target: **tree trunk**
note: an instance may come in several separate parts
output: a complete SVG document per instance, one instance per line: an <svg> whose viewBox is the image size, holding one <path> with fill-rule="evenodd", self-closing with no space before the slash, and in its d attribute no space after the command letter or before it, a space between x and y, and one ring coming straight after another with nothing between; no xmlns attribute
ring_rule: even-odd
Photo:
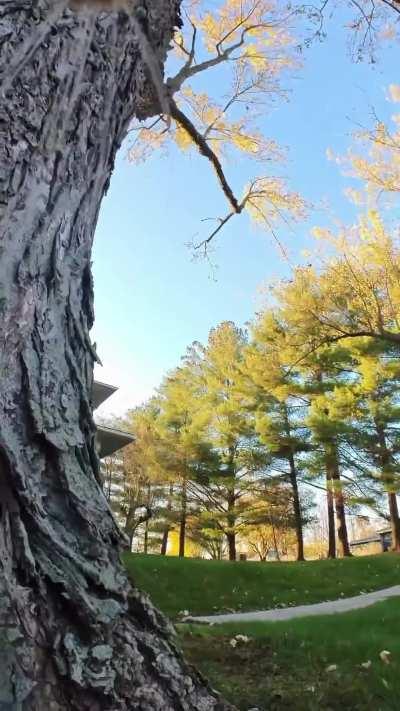
<svg viewBox="0 0 400 711"><path fill-rule="evenodd" d="M304 561L304 542L303 533L302 516L299 493L298 488L296 467L293 454L291 452L289 456L290 476L290 481L292 490L293 502L293 507L295 526L297 549L297 561Z"/></svg>
<svg viewBox="0 0 400 711"><path fill-rule="evenodd" d="M274 543L274 546L277 560L280 561L280 556L278 547L277 542L276 533L274 525L271 523L272 530Z"/></svg>
<svg viewBox="0 0 400 711"><path fill-rule="evenodd" d="M89 17L65 10L62 17L45 23L45 1L29 2L10 0L1 4L0 205L1 250L0 273L0 375L0 708L20 711L187 710L228 708L183 661L171 641L171 626L138 590L131 587L120 562L121 535L102 490L90 396L95 353L88 334L93 322L91 246L100 204L109 182L116 152L127 131L131 116L152 113L153 94L135 37L136 20L124 12ZM143 28L162 63L177 16L176 0L144 0L141 5ZM14 75L16 52L38 37L42 38L4 96L5 77Z"/></svg>
<svg viewBox="0 0 400 711"><path fill-rule="evenodd" d="M187 481L185 476L182 483L181 500L180 528L179 526L179 557L185 557L186 526L187 516Z"/></svg>
<svg viewBox="0 0 400 711"><path fill-rule="evenodd" d="M344 502L342 483L340 479L340 474L336 444L334 443L325 446L326 467L329 472L328 476L331 490L335 505L336 516L338 527L337 531L343 557L352 556L350 548L348 536L346 517Z"/></svg>
<svg viewBox="0 0 400 711"><path fill-rule="evenodd" d="M234 491L229 491L227 496L228 512L227 517L228 529L226 533L227 543L228 541L228 553L230 561L236 561L237 552L236 551L236 539L235 526L236 522L235 509L236 500Z"/></svg>
<svg viewBox="0 0 400 711"><path fill-rule="evenodd" d="M293 501L293 510L295 522L295 526L297 549L297 561L304 561L304 545L303 528L301 507L298 487L296 466L293 451L290 451L288 456L289 470L289 474L292 491ZM291 437L291 430L287 406L283 401L282 404L282 413L285 427L285 431L289 442Z"/></svg>
<svg viewBox="0 0 400 711"><path fill-rule="evenodd" d="M161 549L160 551L161 555L166 555L167 551L169 534L170 527L169 520L169 515L172 509L173 484L170 484L169 491L168 501L167 505L168 517L167 524L163 532L162 538Z"/></svg>
<svg viewBox="0 0 400 711"><path fill-rule="evenodd" d="M162 539L160 553L161 555L165 556L167 552L169 533L169 528L168 528L163 531Z"/></svg>
<svg viewBox="0 0 400 711"><path fill-rule="evenodd" d="M400 522L398 506L397 497L396 493L390 492L388 495L389 512L390 516L392 533L392 550L396 552L400 552Z"/></svg>
<svg viewBox="0 0 400 711"><path fill-rule="evenodd" d="M237 554L236 549L236 536L234 532L227 532L226 535L228 543L228 550L229 560L232 561L236 561Z"/></svg>
<svg viewBox="0 0 400 711"><path fill-rule="evenodd" d="M328 529L328 548L327 557L332 559L336 558L336 543L335 522L334 503L333 488L331 474L328 468L326 470L326 487L327 507Z"/></svg>
<svg viewBox="0 0 400 711"><path fill-rule="evenodd" d="M379 456L383 482L386 487L388 495L388 502L392 533L392 550L400 553L400 520L396 493L390 490L393 486L393 474L391 470L391 455L387 447L386 436L385 429L379 421L375 418L375 424L379 446Z"/></svg>
<svg viewBox="0 0 400 711"><path fill-rule="evenodd" d="M350 548L348 534L344 501L342 485L340 478L340 472L336 456L332 468L332 480L335 503L336 516L338 524L338 536L344 558L352 555Z"/></svg>
<svg viewBox="0 0 400 711"><path fill-rule="evenodd" d="M134 531L132 531L128 534L129 542L129 552L132 552L133 542L134 535Z"/></svg>
<svg viewBox="0 0 400 711"><path fill-rule="evenodd" d="M143 550L144 554L147 554L148 552L148 546L149 526L149 520L147 519L146 518L144 532L144 537Z"/></svg>

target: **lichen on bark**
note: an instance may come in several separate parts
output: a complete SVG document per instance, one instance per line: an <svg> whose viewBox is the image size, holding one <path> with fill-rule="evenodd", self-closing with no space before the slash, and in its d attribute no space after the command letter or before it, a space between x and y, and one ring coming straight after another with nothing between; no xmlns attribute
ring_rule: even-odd
<svg viewBox="0 0 400 711"><path fill-rule="evenodd" d="M173 644L171 627L145 596L129 584L119 558L122 539L101 489L90 398L96 354L88 336L94 319L91 268L92 242L101 200L108 186L117 150L126 134L131 117L151 114L154 91L135 36L134 6L128 11L87 15L67 9L56 19L47 22L49 8L43 0L6 0L0 4L0 90L0 374L0 711L122 710L135 709L157 711L173 709L208 711L229 708L194 671L188 668ZM177 0L151 0L141 3L141 23L162 68L173 28L179 21ZM42 38L8 87L6 76L37 31ZM132 175L132 196L134 201L136 176Z"/></svg>

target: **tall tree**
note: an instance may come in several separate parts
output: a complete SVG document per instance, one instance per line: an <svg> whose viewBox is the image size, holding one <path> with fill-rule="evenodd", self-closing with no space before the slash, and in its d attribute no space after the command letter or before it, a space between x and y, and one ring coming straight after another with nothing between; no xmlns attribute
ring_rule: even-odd
<svg viewBox="0 0 400 711"><path fill-rule="evenodd" d="M46 709L189 709L225 707L211 690L187 667L169 641L169 626L142 594L130 586L119 559L121 536L102 491L90 398L95 350L88 335L93 322L91 249L100 203L108 186L117 150L128 131L131 118L153 115L158 102L143 49L144 45L160 74L175 26L180 25L177 2L170 0L128 5L122 12L76 12L62 2L49 6L45 0L29 3L11 0L0 7L0 31L2 36L0 149L1 235L1 392L2 415L0 425L0 627L2 631L0 673L1 705L35 711Z"/></svg>
<svg viewBox="0 0 400 711"><path fill-rule="evenodd" d="M163 447L160 464L165 476L175 482L173 499L177 508L176 517L179 529L179 556L184 557L188 518L191 507L189 493L190 481L200 481L215 463L215 457L212 450L212 445L208 442L205 430L208 417L201 407L200 394L194 373L189 363L176 369L165 378L159 390L158 402L159 406L158 430Z"/></svg>
<svg viewBox="0 0 400 711"><path fill-rule="evenodd" d="M370 211L355 227L336 236L327 230L318 230L318 236L336 250L331 257L322 261L318 270L310 266L297 269L291 282L277 290L281 311L285 318L296 353L295 360L311 357L314 352L332 348L335 343L345 342L349 348L360 339L376 341L383 348L388 348L390 343L395 352L400 341L399 316L400 305L398 284L400 272L399 247L397 241L386 228L380 215L375 211ZM396 491L391 491L389 502L392 511L393 531L397 528L397 506ZM385 450L381 431L381 452ZM387 474L393 465L386 462ZM382 421L382 417L377 417L378 426ZM372 349L378 347L371 344Z"/></svg>
<svg viewBox="0 0 400 711"><path fill-rule="evenodd" d="M285 366L285 351L273 313L266 310L259 315L252 332L252 342L246 353L246 375L253 382L255 389L252 394L256 410L257 430L272 456L276 482L286 481L290 484L293 513L295 524L297 544L297 560L304 560L304 548L303 529L306 518L305 513L302 509L299 487L299 470L301 466L300 454L310 449L308 429L305 424L305 412L308 402L300 395L298 385Z"/></svg>
<svg viewBox="0 0 400 711"><path fill-rule="evenodd" d="M250 412L248 399L243 390L243 376L241 366L243 362L243 350L246 343L246 334L231 322L224 322L210 331L207 346L198 345L190 354L193 361L197 362L204 389L204 406L208 423L208 437L219 457L219 467L208 483L197 489L197 495L206 503L208 499L219 513L218 521L227 539L230 560L236 560L236 539L239 528L249 515L247 495L253 487L255 479L268 460L265 450L260 444L255 429L254 413Z"/></svg>
<svg viewBox="0 0 400 711"><path fill-rule="evenodd" d="M398 427L400 416L400 365L397 353L387 344L369 339L362 339L362 342L357 343L361 377L357 392L359 400L359 415L357 424L361 440L360 443L363 450L371 459L375 472L387 496L389 515L392 531L392 549L400 552L400 521L397 496L400 490L399 458L400 450L400 438Z"/></svg>

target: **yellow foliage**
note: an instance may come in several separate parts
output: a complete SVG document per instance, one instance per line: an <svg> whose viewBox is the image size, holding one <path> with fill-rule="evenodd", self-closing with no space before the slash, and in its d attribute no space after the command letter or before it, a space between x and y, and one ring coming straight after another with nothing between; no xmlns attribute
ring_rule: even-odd
<svg viewBox="0 0 400 711"><path fill-rule="evenodd" d="M175 133L175 139L178 146L183 150L187 150L192 144L192 140L190 136L184 128L180 126L178 126Z"/></svg>
<svg viewBox="0 0 400 711"><path fill-rule="evenodd" d="M246 135L241 134L237 134L232 137L233 144L241 150L245 152L252 153L257 153L259 149L257 141L253 137Z"/></svg>
<svg viewBox="0 0 400 711"><path fill-rule="evenodd" d="M158 120L151 119L144 125L134 124L135 138L129 153L131 160L140 161L147 159L155 149L166 148L172 140L184 151L205 141L218 159L224 172L224 160L230 157L230 151L239 151L258 162L267 164L268 168L265 172L270 175L272 161L282 161L283 153L276 143L257 130L257 122L264 113L264 108L274 97L283 95L279 77L288 69L298 64L298 53L294 52L295 43L287 30L287 12L277 0L218 0L211 10L201 11L201 2L190 3L183 27L175 33L173 40L179 64L175 74L166 79L167 93L192 124L191 135L181 126L162 117ZM267 228L283 216L303 217L304 204L299 195L288 191L284 179L257 176L245 194L246 209L253 219ZM197 78L203 74L203 87L205 75L217 73L219 66L224 82L209 82L210 93L197 90ZM229 190L223 189L232 208L234 202L229 196ZM193 138L196 131L198 135L197 143Z"/></svg>
<svg viewBox="0 0 400 711"><path fill-rule="evenodd" d="M397 114L392 117L393 128L378 120L370 130L360 131L355 135L359 149L355 152L349 152L346 161L350 168L353 176L362 180L364 184L365 202L369 204L377 204L378 198L382 204L382 195L400 192L400 119ZM400 102L400 85L391 84L388 89L388 94L393 102ZM361 193L357 191L356 195L358 204L361 200ZM354 197L354 193L349 189L350 197Z"/></svg>
<svg viewBox="0 0 400 711"><path fill-rule="evenodd" d="M251 44L246 47L244 54L244 58L245 57L249 60L251 65L257 70L264 70L266 63L266 58L262 51L262 49L256 45Z"/></svg>
<svg viewBox="0 0 400 711"><path fill-rule="evenodd" d="M400 85L393 84L389 84L389 93L391 100L395 103L396 103L400 102Z"/></svg>

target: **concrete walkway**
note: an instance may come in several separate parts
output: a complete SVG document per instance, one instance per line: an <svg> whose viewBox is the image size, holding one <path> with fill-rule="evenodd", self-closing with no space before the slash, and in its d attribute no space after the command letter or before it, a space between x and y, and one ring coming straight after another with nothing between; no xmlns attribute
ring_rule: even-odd
<svg viewBox="0 0 400 711"><path fill-rule="evenodd" d="M184 618L184 622L207 623L214 623L218 624L230 622L275 621L279 621L308 616L333 614L340 613L367 607L375 603L386 599L392 597L400 596L400 585L396 585L385 589L363 594L353 597L318 603L262 611L219 614L207 616L198 616L194 617L190 616Z"/></svg>

